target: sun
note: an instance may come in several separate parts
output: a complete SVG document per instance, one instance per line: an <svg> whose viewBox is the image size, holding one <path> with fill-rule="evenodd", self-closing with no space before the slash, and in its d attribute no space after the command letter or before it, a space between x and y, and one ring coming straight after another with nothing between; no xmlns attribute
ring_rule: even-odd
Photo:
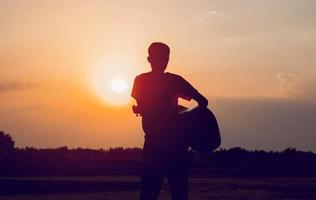
<svg viewBox="0 0 316 200"><path fill-rule="evenodd" d="M128 105L132 100L131 95L130 97L133 81L137 74L140 73L141 69L136 67L140 65L139 64L131 61L133 60L131 58L121 56L112 56L105 59L93 68L92 71L91 78L90 76L91 87L94 92L99 99L109 105L120 106L124 105Z"/></svg>
<svg viewBox="0 0 316 200"><path fill-rule="evenodd" d="M109 104L114 105L122 105L127 104L129 103L131 99L130 95L131 85L132 83L126 78L120 77L108 78L99 76L101 77L94 79L93 89L98 96L101 97L101 100Z"/></svg>
<svg viewBox="0 0 316 200"><path fill-rule="evenodd" d="M115 79L111 81L110 85L110 89L114 92L118 94L121 94L127 91L128 87L128 85L126 81L121 79Z"/></svg>

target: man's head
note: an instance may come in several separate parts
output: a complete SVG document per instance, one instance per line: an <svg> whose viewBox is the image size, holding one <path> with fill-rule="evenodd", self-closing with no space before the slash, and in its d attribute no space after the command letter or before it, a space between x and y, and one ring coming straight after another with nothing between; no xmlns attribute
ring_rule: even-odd
<svg viewBox="0 0 316 200"><path fill-rule="evenodd" d="M148 61L151 65L153 71L162 71L162 72L166 69L169 59L170 49L166 44L159 42L155 42L151 44L148 49L148 55L147 59Z"/></svg>

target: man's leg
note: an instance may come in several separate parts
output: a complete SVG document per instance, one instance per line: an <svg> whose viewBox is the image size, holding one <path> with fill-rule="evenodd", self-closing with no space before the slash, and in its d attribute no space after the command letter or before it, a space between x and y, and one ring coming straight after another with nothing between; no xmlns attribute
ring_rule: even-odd
<svg viewBox="0 0 316 200"><path fill-rule="evenodd" d="M163 181L165 173L165 170L162 163L161 158L154 150L153 152L151 147L145 144L144 149L144 154L142 166L141 187L141 200L157 200L158 196L159 196Z"/></svg>
<svg viewBox="0 0 316 200"><path fill-rule="evenodd" d="M167 175L169 186L170 184L171 194L172 200L187 200L188 198L188 167L186 157L181 156L178 160L177 158L172 161L171 162L167 169Z"/></svg>
<svg viewBox="0 0 316 200"><path fill-rule="evenodd" d="M141 200L157 200L158 196L159 196L163 181L164 176L164 172L160 170L145 168L147 169L143 169L141 180Z"/></svg>

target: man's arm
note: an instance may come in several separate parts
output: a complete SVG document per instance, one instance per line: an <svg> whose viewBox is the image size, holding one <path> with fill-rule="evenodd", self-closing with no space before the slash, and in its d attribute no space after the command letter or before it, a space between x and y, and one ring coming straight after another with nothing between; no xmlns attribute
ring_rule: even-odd
<svg viewBox="0 0 316 200"><path fill-rule="evenodd" d="M133 85L131 95L136 101L137 104L132 106L132 111L133 109L134 114L136 114L136 116L143 116L143 115L145 111L144 101L144 97L141 82L140 75L138 76L136 76Z"/></svg>
<svg viewBox="0 0 316 200"><path fill-rule="evenodd" d="M197 92L192 95L192 99L193 99L198 102L199 107L207 107L208 105L208 101L203 95L196 91Z"/></svg>
<svg viewBox="0 0 316 200"><path fill-rule="evenodd" d="M187 81L184 78L180 77L181 82L180 86L181 84L180 90L182 91L182 95L181 97L189 101L192 99L193 99L198 103L199 107L207 107L208 103L208 100L201 94Z"/></svg>
<svg viewBox="0 0 316 200"><path fill-rule="evenodd" d="M137 117L138 115L142 116L143 112L142 106L139 105L142 105L138 102L140 101L137 101L137 105L133 105L132 108L132 109L135 115L136 113Z"/></svg>
<svg viewBox="0 0 316 200"><path fill-rule="evenodd" d="M140 105L139 101L140 101L139 89L139 85L138 80L139 80L138 76L136 76L133 84L131 95L136 101L137 105L133 105L132 108L133 112L138 116L140 114L141 116L141 110L139 105Z"/></svg>

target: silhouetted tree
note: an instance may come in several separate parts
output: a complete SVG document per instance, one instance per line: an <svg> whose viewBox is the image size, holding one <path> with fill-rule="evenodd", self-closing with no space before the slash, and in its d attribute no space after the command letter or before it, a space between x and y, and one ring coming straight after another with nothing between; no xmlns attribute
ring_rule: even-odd
<svg viewBox="0 0 316 200"><path fill-rule="evenodd" d="M9 134L6 134L2 131L0 131L0 161L3 161L1 162L8 160L12 155L14 151L14 144L15 144L12 138Z"/></svg>

